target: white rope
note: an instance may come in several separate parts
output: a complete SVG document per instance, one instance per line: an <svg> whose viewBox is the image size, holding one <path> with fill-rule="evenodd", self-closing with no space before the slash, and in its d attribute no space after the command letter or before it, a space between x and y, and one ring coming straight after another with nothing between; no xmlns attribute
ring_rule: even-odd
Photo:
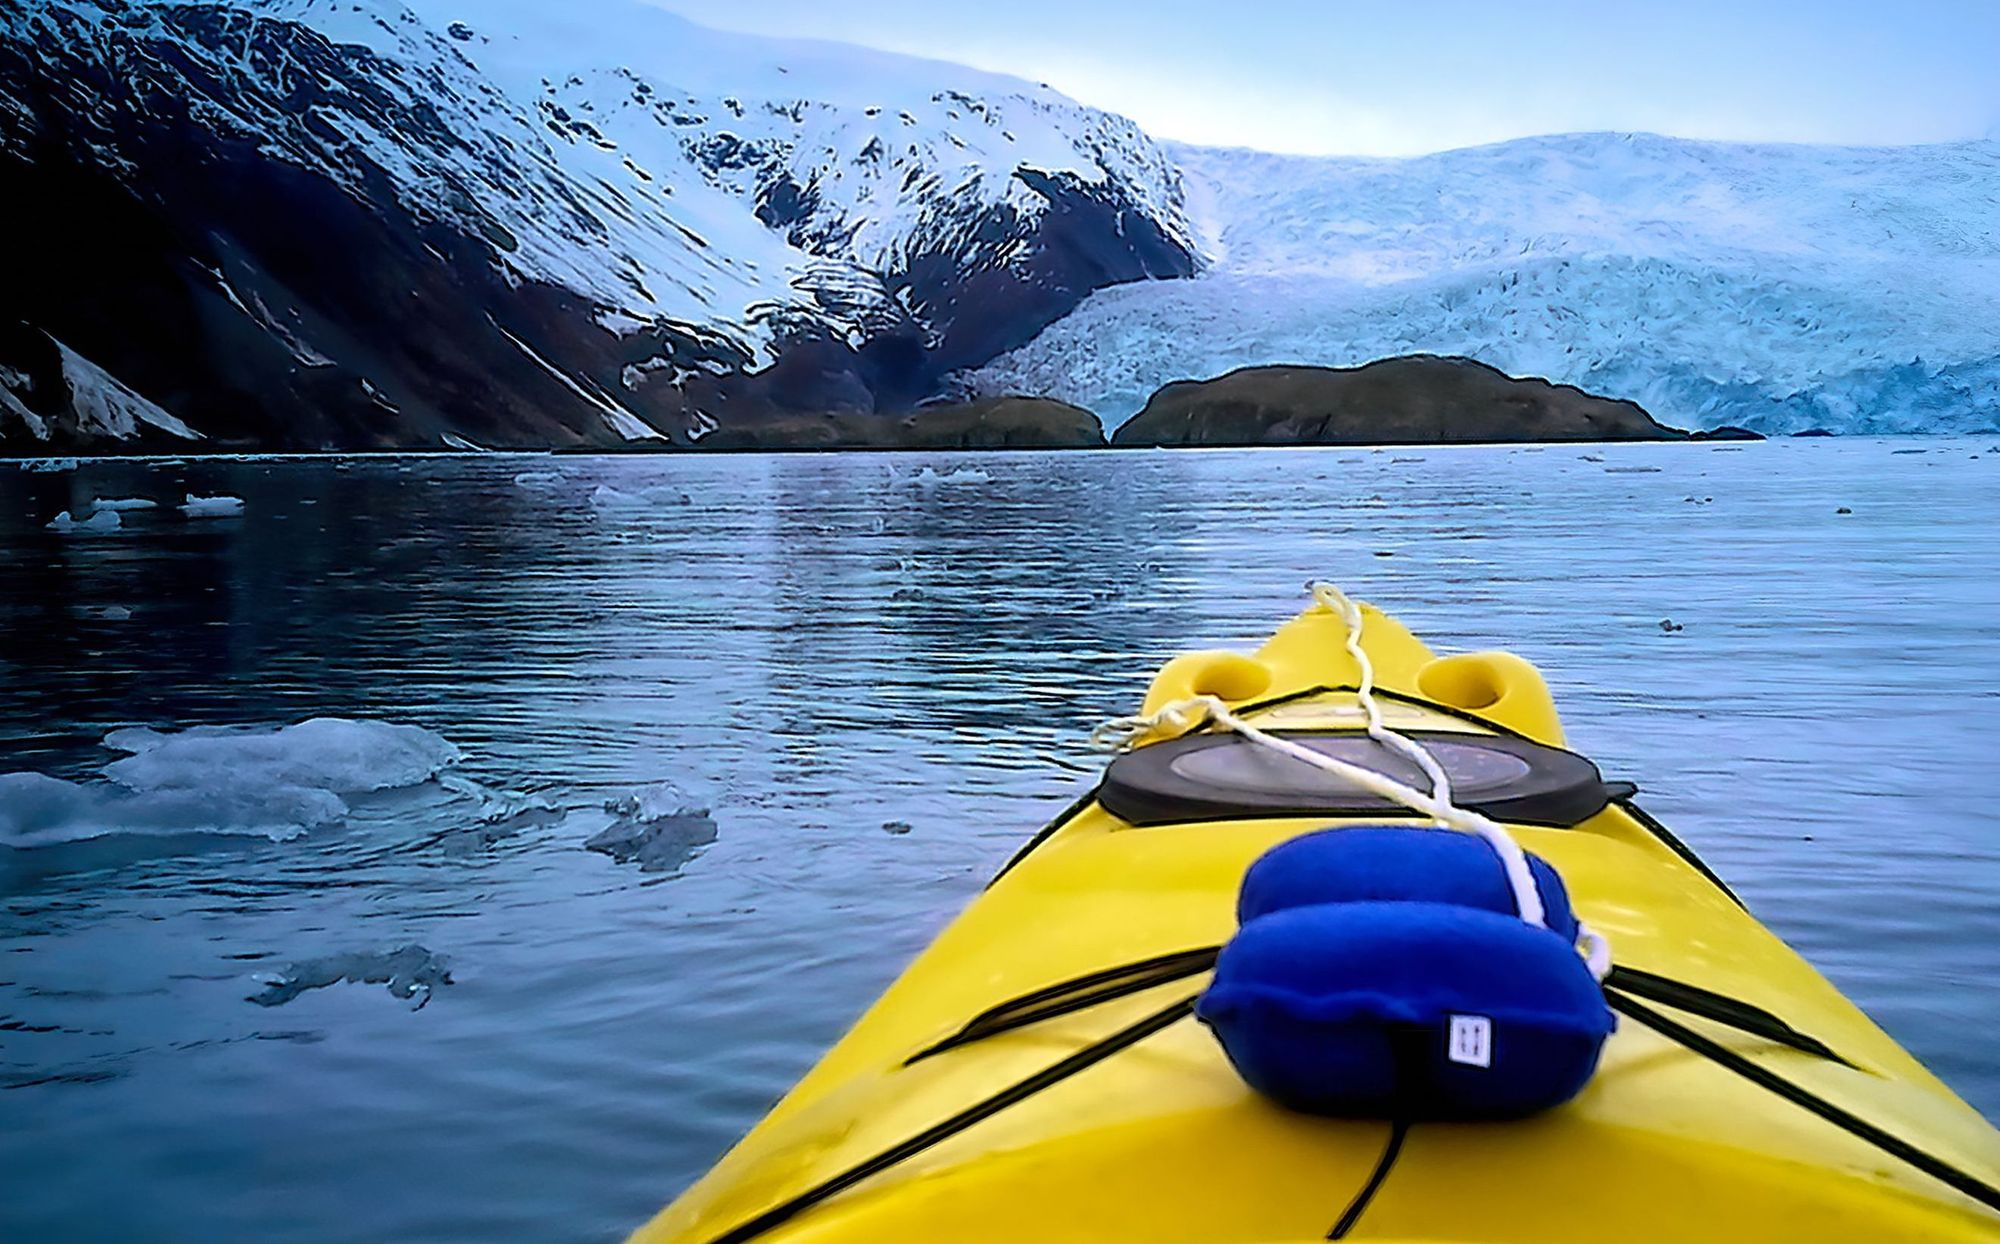
<svg viewBox="0 0 2000 1244"><path fill-rule="evenodd" d="M1406 737L1385 727L1374 693L1374 673L1372 661L1360 643L1363 621L1358 605L1333 585L1322 581L1311 581L1306 586L1317 603L1342 616L1344 624L1343 645L1358 667L1357 700L1366 717L1366 732L1371 739L1414 763L1429 779L1433 799L1444 806L1452 806L1452 792L1449 777L1429 751Z"/></svg>
<svg viewBox="0 0 2000 1244"><path fill-rule="evenodd" d="M1121 751L1162 728L1183 734L1209 721L1279 754L1339 778L1370 793L1430 818L1436 825L1474 833L1489 843L1501 862L1522 920L1532 925L1546 928L1546 911L1523 850L1502 825L1453 803L1450 779L1434 756L1422 745L1385 726L1375 697L1373 664L1361 643L1363 619L1359 606L1333 585L1316 581L1307 585L1316 602L1343 617L1344 646L1358 667L1357 699L1366 717L1368 736L1390 751L1411 761L1425 774L1431 789L1427 793L1378 771L1330 756L1263 730L1234 714L1218 696L1197 695L1168 704L1155 712L1116 719L1099 726L1091 736L1095 745ZM1600 980L1610 968L1610 947L1603 937L1579 925L1579 949Z"/></svg>

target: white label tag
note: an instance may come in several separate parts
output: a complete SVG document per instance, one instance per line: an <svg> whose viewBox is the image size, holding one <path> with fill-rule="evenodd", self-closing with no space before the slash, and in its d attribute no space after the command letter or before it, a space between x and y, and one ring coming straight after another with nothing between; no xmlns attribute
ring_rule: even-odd
<svg viewBox="0 0 2000 1244"><path fill-rule="evenodd" d="M1450 1015L1448 1057L1452 1062L1485 1068L1491 1066L1492 1025L1489 1017L1474 1015Z"/></svg>

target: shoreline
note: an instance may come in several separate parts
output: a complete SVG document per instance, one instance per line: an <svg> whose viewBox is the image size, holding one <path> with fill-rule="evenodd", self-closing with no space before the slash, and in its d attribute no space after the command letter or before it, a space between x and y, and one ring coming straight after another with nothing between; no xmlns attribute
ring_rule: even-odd
<svg viewBox="0 0 2000 1244"><path fill-rule="evenodd" d="M525 459L654 458L682 460L706 457L841 455L897 456L1180 453L1265 451L1288 452L1311 451L1370 452L1393 450L1451 450L1508 447L1534 448L1670 445L1689 447L1738 447L1758 442L1723 439L1689 439L1668 440L1594 440L1405 442L1378 442L1347 444L1273 444L917 447L736 447L711 449L512 449L472 450L424 447L358 450L245 450L216 453L150 453L140 454L66 453L35 455L0 453L0 470L11 463L19 471L23 464L72 461L77 464L260 461L311 461L371 459L521 458ZM1981 433L1900 433L1871 436L1838 435L1823 437L1788 435L1760 438L1767 442L1805 441L1942 443L1995 441L2000 431Z"/></svg>

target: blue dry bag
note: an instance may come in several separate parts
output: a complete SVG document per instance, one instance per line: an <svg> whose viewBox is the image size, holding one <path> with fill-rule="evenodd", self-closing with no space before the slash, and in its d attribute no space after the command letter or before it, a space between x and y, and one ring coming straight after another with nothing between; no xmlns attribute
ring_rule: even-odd
<svg viewBox="0 0 2000 1244"><path fill-rule="evenodd" d="M1240 930L1224 948L1196 1009L1247 1083L1281 1105L1317 1114L1408 1119L1520 1118L1574 1097L1589 1079L1614 1022L1597 982L1575 948L1577 924L1559 875L1543 859L1527 857L1546 910L1547 928L1522 921L1500 860L1485 840L1453 830L1358 826L1306 835L1271 850L1248 870L1239 898Z"/></svg>

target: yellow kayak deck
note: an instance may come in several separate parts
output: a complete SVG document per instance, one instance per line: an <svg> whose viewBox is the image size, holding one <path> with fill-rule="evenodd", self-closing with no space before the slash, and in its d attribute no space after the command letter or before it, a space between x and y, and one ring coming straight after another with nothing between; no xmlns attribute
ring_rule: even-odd
<svg viewBox="0 0 2000 1244"><path fill-rule="evenodd" d="M1623 1016L1589 1085L1571 1102L1523 1122L1413 1124L1311 1117L1275 1107L1245 1086L1208 1030L1172 1010L1207 983L1199 973L909 1061L995 1005L1093 972L1227 941L1243 872L1267 848L1341 818L1279 815L1134 826L1087 798L1037 837L798 1085L715 1168L633 1238L646 1244L772 1241L1300 1241L1330 1238L1451 1241L2000 1240L2000 1213L1721 1063ZM1849 1066L1659 1004L1654 1009L1761 1068L1985 1185L2000 1183L2000 1135L1752 916L1664 828L1616 796L1570 828L1509 823L1519 843L1560 870L1582 919L1610 939L1615 962L1755 1004L1838 1053ZM1365 606L1364 637L1392 728L1564 743L1546 688L1531 665L1501 653L1437 658L1393 620ZM1146 699L1149 711L1194 693L1216 694L1259 727L1311 734L1360 728L1340 616L1316 605L1285 626L1257 654L1197 653L1168 663ZM1030 1089L962 1127L938 1128L1017 1084ZM1153 1016L1161 1025L1094 1062L1102 1043ZM1416 818L1376 812L1353 822L1419 824Z"/></svg>

